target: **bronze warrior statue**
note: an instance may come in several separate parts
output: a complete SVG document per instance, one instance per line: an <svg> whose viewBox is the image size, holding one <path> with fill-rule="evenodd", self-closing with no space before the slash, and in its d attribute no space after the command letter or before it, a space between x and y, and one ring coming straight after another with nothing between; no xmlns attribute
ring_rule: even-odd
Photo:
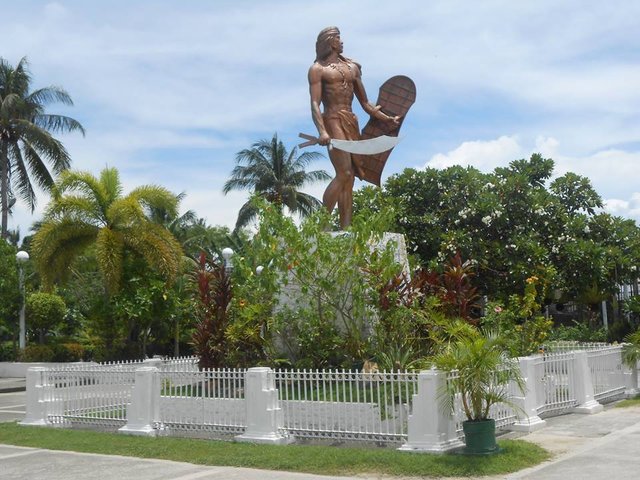
<svg viewBox="0 0 640 480"><path fill-rule="evenodd" d="M318 144L329 145L331 139L360 140L360 133L356 116L351 110L354 93L365 112L382 120L398 123L398 118L390 117L369 103L361 78L361 65L343 56L343 45L338 27L329 27L321 30L316 43L316 60L309 70L308 76L310 89L312 117L319 133ZM337 203L339 211L341 228L345 228L350 225L352 214L352 193L354 181L354 169L358 169L358 165L354 163L350 153L333 148L329 150L329 155L336 172L335 178L331 181L323 196L323 205L331 212ZM319 110L322 103L324 111Z"/></svg>
<svg viewBox="0 0 640 480"><path fill-rule="evenodd" d="M394 77L384 85L395 79L406 79L413 87L413 97L399 103L409 103L405 108L396 109L398 113L373 105L369 102L361 78L361 66L354 61L343 56L343 45L338 27L329 27L322 30L318 36L316 44L316 59L308 73L310 92L312 117L318 131L317 143L328 146L330 159L336 172L335 177L328 186L323 197L323 205L331 212L338 205L341 227L345 228L350 225L352 216L352 200L354 176L379 184L380 172L389 153L387 151L376 179L368 178L365 164L368 160L368 155L355 154L329 146L332 140L353 140L358 141L371 136L366 134L367 130L372 122L377 126L376 132L396 136L403 116L415 99L415 87L408 77ZM356 116L352 111L352 105L354 94L364 111L370 115L371 120L361 135ZM316 142L314 141L301 144L302 147ZM300 134L305 138L311 137ZM383 92L381 88L381 100Z"/></svg>

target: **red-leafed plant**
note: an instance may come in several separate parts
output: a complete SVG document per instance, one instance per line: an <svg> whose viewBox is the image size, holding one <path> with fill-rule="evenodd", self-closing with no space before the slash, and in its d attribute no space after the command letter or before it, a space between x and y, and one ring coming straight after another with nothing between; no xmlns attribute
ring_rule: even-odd
<svg viewBox="0 0 640 480"><path fill-rule="evenodd" d="M462 258L459 252L454 255L445 266L442 274L429 276L428 281L434 287L436 295L440 298L448 314L463 319L472 324L477 324L477 318L474 318L474 311L479 308L477 301L479 297L477 292L477 288L472 285L472 279L475 275L473 268L473 263L469 260L463 262Z"/></svg>
<svg viewBox="0 0 640 480"><path fill-rule="evenodd" d="M229 306L233 296L229 274L225 269L224 265L208 260L205 253L201 252L196 267L192 273L192 280L197 289L195 293L196 312L196 329L192 336L192 344L196 353L199 357L199 369L222 367L229 346L225 335L229 322Z"/></svg>

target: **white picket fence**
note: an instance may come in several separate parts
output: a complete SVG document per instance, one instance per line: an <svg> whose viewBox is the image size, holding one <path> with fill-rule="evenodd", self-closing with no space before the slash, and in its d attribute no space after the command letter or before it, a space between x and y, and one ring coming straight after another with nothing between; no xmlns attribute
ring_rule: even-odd
<svg viewBox="0 0 640 480"><path fill-rule="evenodd" d="M433 370L418 372L364 372L341 370L272 370L268 368L198 370L196 357L171 360L155 359L137 362L29 369L27 381L27 413L23 425L92 426L99 428L117 428L124 433L151 435L203 436L209 438L226 438L233 435L238 440L288 444L294 438L302 439L361 440L393 445L402 444L401 449L442 452L461 445L463 414L458 397L453 412L443 411L440 400L444 382L453 375ZM490 413L499 428L531 431L545 424L543 418L571 411L593 414L602 408L601 403L638 392L637 370L629 371L621 363L621 346L594 344L572 350L563 346L544 354L519 359L521 372L526 382L526 392L520 392L514 384L508 388L517 408L497 404Z"/></svg>

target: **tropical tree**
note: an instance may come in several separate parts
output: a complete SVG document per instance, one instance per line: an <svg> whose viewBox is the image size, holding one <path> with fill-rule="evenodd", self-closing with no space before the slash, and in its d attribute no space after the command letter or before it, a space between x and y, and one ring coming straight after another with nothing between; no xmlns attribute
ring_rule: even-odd
<svg viewBox="0 0 640 480"><path fill-rule="evenodd" d="M55 182L47 167L48 163L56 175L70 166L70 156L61 142L52 136L53 133L63 133L77 130L84 134L84 129L79 122L70 117L45 113L45 107L51 103L58 102L68 106L73 104L71 98L65 90L52 86L30 91L31 76L29 72L26 58L22 58L15 68L4 59L0 57L0 209L2 213L0 236L6 238L9 211L16 195L34 209L37 201L32 178L40 188L49 189Z"/></svg>
<svg viewBox="0 0 640 480"><path fill-rule="evenodd" d="M124 196L118 173L115 168L105 168L98 178L87 172L66 171L61 174L53 189L53 197L45 212L44 219L32 242L32 253L44 284L49 285L68 274L69 263L89 246L94 246L98 267L104 278L107 291L112 294L117 292L121 283L125 254L132 254L143 259L146 264L156 270L169 282L179 273L182 255L182 249L171 233L163 226L150 220L150 209L164 209L175 217L178 204L177 196L162 187L153 185L140 186Z"/></svg>
<svg viewBox="0 0 640 480"><path fill-rule="evenodd" d="M222 191L226 194L233 190L249 189L259 196L276 205L281 209L286 206L291 212L306 216L316 209L321 206L321 202L311 195L298 191L305 185L311 182L329 180L330 176L322 169L306 173L305 168L313 161L323 158L322 154L315 152L305 152L297 157L297 147L288 153L283 143L279 141L276 133L271 140L264 139L254 143L250 149L245 149L237 153L236 158L237 165L233 169L231 177L224 186ZM258 211L254 203L249 201L241 207L236 224L236 230L246 225L257 215Z"/></svg>

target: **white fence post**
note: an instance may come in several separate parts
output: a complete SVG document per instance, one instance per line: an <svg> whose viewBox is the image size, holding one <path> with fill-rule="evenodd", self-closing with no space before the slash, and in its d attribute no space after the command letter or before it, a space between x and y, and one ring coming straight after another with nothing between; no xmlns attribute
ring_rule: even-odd
<svg viewBox="0 0 640 480"><path fill-rule="evenodd" d="M575 396L578 406L571 410L576 413L583 413L588 414L599 413L605 408L594 399L594 389L586 351L574 351L574 373L575 377L573 380L575 391Z"/></svg>
<svg viewBox="0 0 640 480"><path fill-rule="evenodd" d="M118 430L121 433L135 435L154 436L158 433L154 424L158 421L159 417L160 393L160 387L158 369L154 367L141 367L136 369L135 374L135 382L132 393L131 403L127 408L127 424Z"/></svg>
<svg viewBox="0 0 640 480"><path fill-rule="evenodd" d="M41 426L46 425L50 425L47 414L47 405L45 377L44 373L47 369L43 367L30 367L27 372L26 377L26 414L24 420L18 423L21 425L36 425Z"/></svg>
<svg viewBox="0 0 640 480"><path fill-rule="evenodd" d="M279 406L278 391L275 387L275 378L271 369L267 367L255 367L247 370L245 378L245 389L244 393L245 399L247 426L245 432L235 437L236 441L260 443L281 444L291 443L295 440L284 431L284 425L283 412Z"/></svg>
<svg viewBox="0 0 640 480"><path fill-rule="evenodd" d="M537 409L541 399L544 404L544 395L541 391L543 387L541 378L536 377L536 357L519 357L519 363L521 374L525 382L525 391L521 393L524 396L514 398L514 403L520 407L516 412L517 422L509 427L510 430L519 431L523 431L529 433L539 429L545 426L546 422L539 417ZM539 399L539 392L541 398Z"/></svg>
<svg viewBox="0 0 640 480"><path fill-rule="evenodd" d="M413 412L408 418L408 442L401 446L398 450L418 452L443 453L464 446L463 442L457 437L455 420L452 412L441 409L440 394L444 389L446 380L446 373L438 370L429 370L418 373L418 393L413 395Z"/></svg>

